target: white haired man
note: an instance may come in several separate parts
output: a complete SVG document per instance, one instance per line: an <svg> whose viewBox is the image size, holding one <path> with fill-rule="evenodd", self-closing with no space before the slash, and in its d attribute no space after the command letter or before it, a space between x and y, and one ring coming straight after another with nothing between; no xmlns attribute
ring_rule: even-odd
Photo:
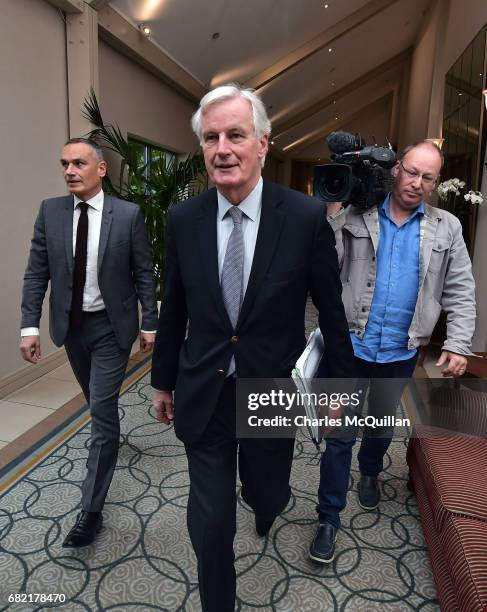
<svg viewBox="0 0 487 612"><path fill-rule="evenodd" d="M287 378L305 345L304 314L309 291L319 311L321 328L333 359L328 365L331 376L344 377L352 375L353 354L341 297L341 287L333 235L320 202L262 179L261 170L268 148L270 124L263 104L253 91L227 84L204 95L191 124L202 145L208 176L217 188L172 207L167 218L167 254L163 296L152 368L153 401L158 418L168 424L174 419L176 435L186 444L190 481L188 528L197 559L201 602L204 612L234 612L236 585L233 544L236 528L236 483L237 457L243 499L255 512L257 534L265 536L290 499L289 479L294 445L294 439L239 439L236 434L236 378Z"/></svg>

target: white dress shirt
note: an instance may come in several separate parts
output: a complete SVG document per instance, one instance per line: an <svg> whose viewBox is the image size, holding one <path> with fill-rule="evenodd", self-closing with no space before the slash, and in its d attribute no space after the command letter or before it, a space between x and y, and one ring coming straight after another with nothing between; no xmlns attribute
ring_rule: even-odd
<svg viewBox="0 0 487 612"><path fill-rule="evenodd" d="M99 289L97 268L98 262L98 254L102 216L104 201L104 193L101 189L94 197L86 201L89 206L87 210L88 220L87 259L85 284L83 294L83 301L82 310L88 312L96 312L104 309L105 305ZM76 240L78 223L81 212L77 205L82 201L75 194L74 199L73 230L73 256L74 258L76 247Z"/></svg>

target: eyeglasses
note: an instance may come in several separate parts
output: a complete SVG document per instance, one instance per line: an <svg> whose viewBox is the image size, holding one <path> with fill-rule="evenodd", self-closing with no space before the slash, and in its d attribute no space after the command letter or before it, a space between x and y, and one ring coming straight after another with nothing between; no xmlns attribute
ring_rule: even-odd
<svg viewBox="0 0 487 612"><path fill-rule="evenodd" d="M405 173L409 178L414 180L418 178L422 181L423 184L427 186L434 185L439 177L432 177L429 175L425 175L421 174L414 170L411 170L405 167L402 160L398 160L401 166Z"/></svg>

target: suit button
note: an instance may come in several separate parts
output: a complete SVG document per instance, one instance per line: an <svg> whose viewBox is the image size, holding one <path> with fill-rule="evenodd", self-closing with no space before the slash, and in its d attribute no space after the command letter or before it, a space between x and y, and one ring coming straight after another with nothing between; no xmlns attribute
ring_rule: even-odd
<svg viewBox="0 0 487 612"><path fill-rule="evenodd" d="M231 342L233 343L237 343L239 339L238 338L237 336L232 336L230 339Z"/></svg>
<svg viewBox="0 0 487 612"><path fill-rule="evenodd" d="M371 287L371 283L369 281L367 284L367 287Z"/></svg>
<svg viewBox="0 0 487 612"><path fill-rule="evenodd" d="M217 374L224 375L225 373L226 372L222 369L218 369L217 372Z"/></svg>
<svg viewBox="0 0 487 612"><path fill-rule="evenodd" d="M364 307L362 307L361 311L364 312L366 312L366 308Z"/></svg>

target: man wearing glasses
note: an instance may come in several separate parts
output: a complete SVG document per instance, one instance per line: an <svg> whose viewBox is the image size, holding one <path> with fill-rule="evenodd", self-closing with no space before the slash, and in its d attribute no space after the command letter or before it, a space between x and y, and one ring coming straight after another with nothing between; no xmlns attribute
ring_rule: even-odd
<svg viewBox="0 0 487 612"><path fill-rule="evenodd" d="M435 144L424 141L406 148L392 171L394 180L392 191L379 206L360 213L352 205L343 210L341 203L330 203L327 208L328 219L335 233L343 287L342 295L355 355L356 377L374 379L369 386L368 413L376 416L393 415L407 380L412 376L418 356L418 346L427 345L442 309L447 313L447 334L437 366L443 367L443 376L459 376L464 374L475 324L475 289L470 260L463 238L460 220L447 211L432 207L424 202L435 189L443 162L442 152ZM321 462L317 512L319 516L319 527L310 549L310 558L321 563L329 563L334 559L335 540L340 524L340 511L345 507L354 437L346 439L328 439ZM364 510L374 510L381 500L378 477L383 468L383 458L390 444L393 429L365 430L358 457L361 478L358 487L359 503Z"/></svg>

